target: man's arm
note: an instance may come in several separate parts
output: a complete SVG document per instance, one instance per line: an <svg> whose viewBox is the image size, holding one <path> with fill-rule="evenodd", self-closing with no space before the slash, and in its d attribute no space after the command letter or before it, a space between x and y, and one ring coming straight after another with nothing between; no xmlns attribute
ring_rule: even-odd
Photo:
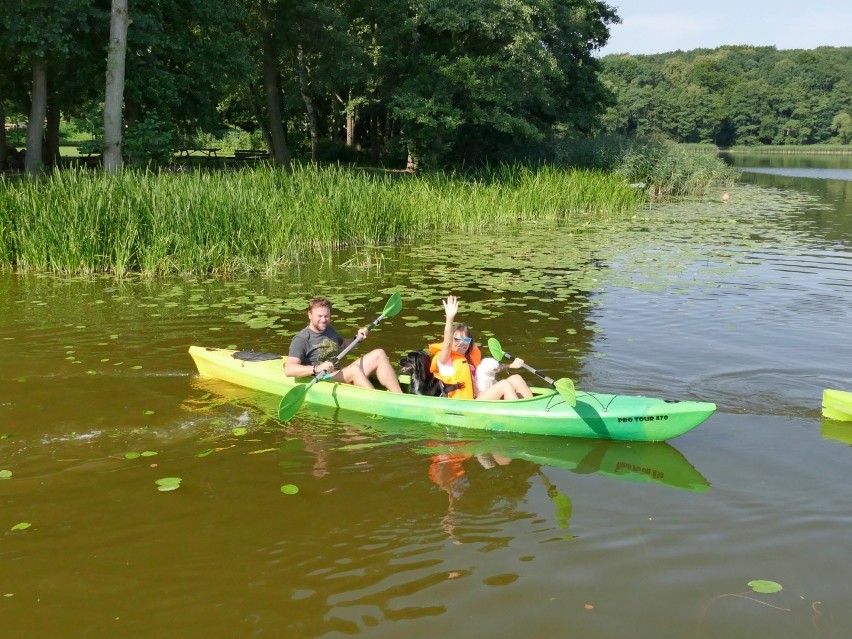
<svg viewBox="0 0 852 639"><path fill-rule="evenodd" d="M313 365L307 364L302 364L300 359L298 357L288 356L285 361L284 368L284 375L291 377L301 377L313 375L315 372Z"/></svg>

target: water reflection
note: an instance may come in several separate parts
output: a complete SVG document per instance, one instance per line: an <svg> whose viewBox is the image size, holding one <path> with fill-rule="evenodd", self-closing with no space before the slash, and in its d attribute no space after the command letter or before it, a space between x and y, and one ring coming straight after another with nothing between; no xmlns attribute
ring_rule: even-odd
<svg viewBox="0 0 852 639"><path fill-rule="evenodd" d="M821 433L823 438L832 440L847 444L852 446L852 422L845 422L823 418L821 426Z"/></svg>
<svg viewBox="0 0 852 639"><path fill-rule="evenodd" d="M653 484L695 492L707 492L711 485L676 448L665 442L635 442L538 436L519 436L508 433L481 433L467 429L459 430L367 416L312 406L302 417L309 428L301 430L299 436L304 439L306 449L318 456L313 473L325 473L329 463L324 458L330 451L316 448L316 431L345 433L334 445L335 450L378 449L404 444L404 449L429 458L429 478L449 494L451 499L460 498L470 487L469 468L472 463L484 470L507 466L514 461L529 461L537 467L558 468L582 475L593 474L620 480ZM266 427L274 425L279 398L215 380L197 377L192 385L202 396L189 402L197 406L220 407L224 405L247 407L256 411L258 423Z"/></svg>

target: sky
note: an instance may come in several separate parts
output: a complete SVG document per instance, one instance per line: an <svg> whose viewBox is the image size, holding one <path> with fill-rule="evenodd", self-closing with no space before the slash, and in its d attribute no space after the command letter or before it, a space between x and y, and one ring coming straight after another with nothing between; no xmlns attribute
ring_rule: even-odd
<svg viewBox="0 0 852 639"><path fill-rule="evenodd" d="M852 0L609 0L603 0L615 9L623 24L611 26L609 43L597 55L605 55L615 53L648 54L700 48L715 48L725 44L740 45L774 46L779 49L811 49L821 46L852 46Z"/></svg>

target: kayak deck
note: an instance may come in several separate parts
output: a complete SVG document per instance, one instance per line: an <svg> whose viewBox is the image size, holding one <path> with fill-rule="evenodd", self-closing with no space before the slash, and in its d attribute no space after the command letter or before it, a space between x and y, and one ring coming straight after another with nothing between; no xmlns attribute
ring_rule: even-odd
<svg viewBox="0 0 852 639"><path fill-rule="evenodd" d="M361 413L447 426L492 431L632 441L665 441L683 434L706 420L716 409L715 403L679 401L578 391L576 406L572 407L554 390L547 388L533 388L533 398L508 401L474 401L391 393L381 389L365 389L333 382L321 382L312 385L305 396L305 403ZM258 361L246 361L235 357L232 350L192 346L189 350L201 376L218 379L256 390L280 396L307 380L286 377L283 372L283 357ZM399 376L404 389L408 383L408 376Z"/></svg>

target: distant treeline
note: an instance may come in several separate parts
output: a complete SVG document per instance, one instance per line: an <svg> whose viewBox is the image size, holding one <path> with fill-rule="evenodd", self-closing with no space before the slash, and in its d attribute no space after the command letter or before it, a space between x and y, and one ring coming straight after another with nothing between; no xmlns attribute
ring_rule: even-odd
<svg viewBox="0 0 852 639"><path fill-rule="evenodd" d="M778 50L774 47L725 46L715 49L700 49L652 55L611 55L601 58L603 84L615 94L616 102L603 117L607 131L620 134L646 136L661 135L679 142L694 143L713 143L721 147L737 145L800 145L829 143L852 144L852 47L823 47L812 50Z"/></svg>

